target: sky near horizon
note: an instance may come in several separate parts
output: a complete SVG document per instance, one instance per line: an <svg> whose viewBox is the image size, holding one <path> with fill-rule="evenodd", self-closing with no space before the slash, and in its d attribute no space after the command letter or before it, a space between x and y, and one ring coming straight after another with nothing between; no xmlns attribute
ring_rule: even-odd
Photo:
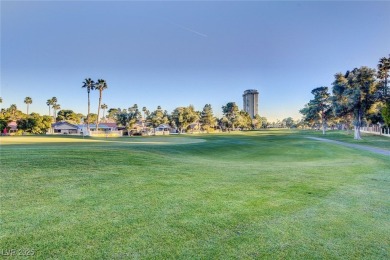
<svg viewBox="0 0 390 260"><path fill-rule="evenodd" d="M1 1L1 84L0 95L3 99L2 108L15 104L25 113L24 97L29 96L34 100L29 110L47 115L46 99L56 96L61 108L87 114L87 92L80 87L86 77L106 79L109 88L103 92L103 102L110 107L129 108L135 103L152 111L159 105L170 113L178 106L194 105L197 110L201 110L205 104L211 104L216 115L221 116L221 107L228 102L235 102L242 108L242 94L247 89L259 90L259 114L273 121L291 116L295 119L301 118L299 111L312 97L310 90L322 86L331 86L334 74L362 66L375 68L380 58L390 54L390 2L335 1L323 2L299 1L277 2L259 1L251 2L219 1L168 2L109 1ZM91 112L97 113L98 93L94 91L91 96Z"/></svg>

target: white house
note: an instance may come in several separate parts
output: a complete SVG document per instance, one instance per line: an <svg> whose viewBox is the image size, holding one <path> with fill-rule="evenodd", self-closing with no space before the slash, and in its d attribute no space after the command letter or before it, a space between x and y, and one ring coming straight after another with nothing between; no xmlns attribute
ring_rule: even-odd
<svg viewBox="0 0 390 260"><path fill-rule="evenodd" d="M156 128L155 129L155 135L169 135L172 129L169 125L165 124L161 124Z"/></svg>
<svg viewBox="0 0 390 260"><path fill-rule="evenodd" d="M49 131L49 133L56 134L80 134L79 127L76 125L66 122L59 122L52 124L52 127Z"/></svg>

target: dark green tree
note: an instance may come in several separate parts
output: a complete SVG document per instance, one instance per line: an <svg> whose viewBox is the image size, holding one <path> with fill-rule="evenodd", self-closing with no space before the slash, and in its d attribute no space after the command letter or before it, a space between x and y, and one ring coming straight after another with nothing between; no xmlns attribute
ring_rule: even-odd
<svg viewBox="0 0 390 260"><path fill-rule="evenodd" d="M18 129L34 134L41 134L45 133L50 129L52 120L51 116L40 116L39 114L35 113L31 113L28 117L24 119L20 119L17 121L17 125Z"/></svg>
<svg viewBox="0 0 390 260"><path fill-rule="evenodd" d="M228 121L228 127L232 127L234 129L237 124L238 119L239 115L239 109L235 102L230 102L223 106L222 107L222 111L224 115Z"/></svg>
<svg viewBox="0 0 390 260"><path fill-rule="evenodd" d="M348 105L348 97L345 93L348 87L348 82L347 78L349 73L349 70L345 75L341 73L334 74L335 79L333 83L332 94L331 99L333 114L339 123L342 124L342 128L345 128L348 132L353 119L353 115L351 110Z"/></svg>
<svg viewBox="0 0 390 260"><path fill-rule="evenodd" d="M354 139L360 140L361 138L360 129L362 125L363 121L371 107L377 100L377 93L379 84L377 82L375 76L375 70L371 69L367 67L363 67L359 68L356 68L348 74L347 81L348 79L348 86L344 93L347 98L347 106L349 110L353 113L354 119L354 125L355 129L354 134Z"/></svg>
<svg viewBox="0 0 390 260"><path fill-rule="evenodd" d="M66 121L73 124L79 124L81 121L80 117L72 110L60 110L57 115L56 121L58 122L61 121Z"/></svg>
<svg viewBox="0 0 390 260"><path fill-rule="evenodd" d="M150 121L152 126L155 128L161 124L166 124L169 122L168 118L164 112L161 108L161 106L158 106L156 110L149 114L148 118Z"/></svg>
<svg viewBox="0 0 390 260"><path fill-rule="evenodd" d="M122 110L119 108L110 108L108 111L107 119L108 117L108 119L112 119L116 120L117 114Z"/></svg>
<svg viewBox="0 0 390 260"><path fill-rule="evenodd" d="M306 121L321 121L322 129L324 135L326 132L326 127L327 121L332 115L330 95L328 92L328 87L320 87L312 90L312 94L314 95L314 99L310 100L308 104L304 108L300 110L300 113L304 115Z"/></svg>
<svg viewBox="0 0 390 260"><path fill-rule="evenodd" d="M200 123L202 124L202 128L209 132L210 128L211 128L215 127L216 123L216 119L214 116L211 104L206 104L203 109L200 116Z"/></svg>

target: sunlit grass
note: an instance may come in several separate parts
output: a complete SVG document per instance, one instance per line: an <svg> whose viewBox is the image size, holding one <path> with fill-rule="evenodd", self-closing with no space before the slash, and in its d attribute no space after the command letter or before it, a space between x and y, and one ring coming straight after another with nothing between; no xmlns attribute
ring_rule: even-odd
<svg viewBox="0 0 390 260"><path fill-rule="evenodd" d="M366 133L361 133L362 140L355 140L353 137L353 131L339 131L331 130L327 131L325 135L322 134L322 131L315 131L308 130L300 132L304 134L323 138L350 143L368 146L383 149L390 150L390 137L370 134Z"/></svg>
<svg viewBox="0 0 390 260"><path fill-rule="evenodd" d="M356 258L385 259L390 257L390 225L388 219L390 213L389 160L384 156L307 139L306 133L286 130L162 137L135 137L88 139L68 137L0 137L1 183L1 218L0 249L33 249L37 258L100 259L163 258L295 258Z"/></svg>

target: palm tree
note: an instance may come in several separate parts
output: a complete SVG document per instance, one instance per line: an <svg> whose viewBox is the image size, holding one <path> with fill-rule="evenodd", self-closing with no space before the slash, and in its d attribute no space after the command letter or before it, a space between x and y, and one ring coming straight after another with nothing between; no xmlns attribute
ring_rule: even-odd
<svg viewBox="0 0 390 260"><path fill-rule="evenodd" d="M54 105L53 103L53 108L54 112L53 117L54 117L54 121L56 121L56 111L60 109L61 109L60 104L55 103Z"/></svg>
<svg viewBox="0 0 390 260"><path fill-rule="evenodd" d="M90 78L86 78L83 84L82 88L86 88L87 89L88 97L88 105L87 122L87 130L89 133L90 128L89 125L90 107L90 91L95 89L95 85L96 85L94 81Z"/></svg>
<svg viewBox="0 0 390 260"><path fill-rule="evenodd" d="M102 79L98 79L98 80L95 86L95 89L99 91L99 97L98 112L98 116L96 122L96 131L98 131L99 117L101 104L102 94L103 91L108 88L106 81Z"/></svg>
<svg viewBox="0 0 390 260"><path fill-rule="evenodd" d="M109 107L105 104L102 104L101 107L102 110L103 108L103 119L105 116L105 110Z"/></svg>
<svg viewBox="0 0 390 260"><path fill-rule="evenodd" d="M27 116L29 113L29 105L32 104L32 98L30 97L26 97L24 100L24 102L27 106Z"/></svg>
<svg viewBox="0 0 390 260"><path fill-rule="evenodd" d="M53 104L52 99L48 99L46 103L49 108L49 117L51 114L51 110L50 109Z"/></svg>
<svg viewBox="0 0 390 260"><path fill-rule="evenodd" d="M52 97L50 100L51 105L54 110L54 107L57 103L57 101L58 101L56 97ZM54 111L53 120L54 122L55 120L55 112L57 111Z"/></svg>
<svg viewBox="0 0 390 260"><path fill-rule="evenodd" d="M4 102L3 101L3 100L0 96L0 103Z"/></svg>
<svg viewBox="0 0 390 260"><path fill-rule="evenodd" d="M144 120L145 118L145 113L147 109L144 105L144 107L142 109L144 116Z"/></svg>

